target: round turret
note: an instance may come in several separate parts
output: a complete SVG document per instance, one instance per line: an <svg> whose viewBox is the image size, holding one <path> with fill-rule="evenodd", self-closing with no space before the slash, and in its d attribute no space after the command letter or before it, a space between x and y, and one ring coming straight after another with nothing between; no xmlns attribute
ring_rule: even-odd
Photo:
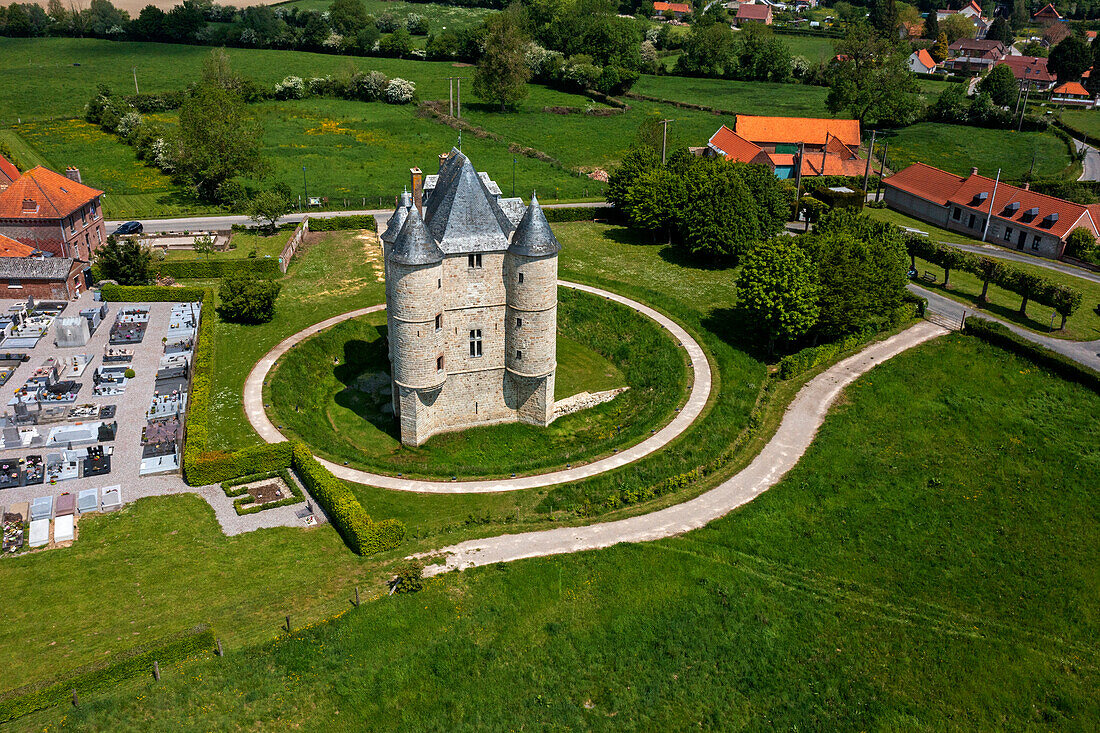
<svg viewBox="0 0 1100 733"><path fill-rule="evenodd" d="M534 195L514 233L505 257L504 274L507 295L505 332L506 368L515 373L526 376L542 376L554 372L556 361L557 256L560 247Z"/></svg>
<svg viewBox="0 0 1100 733"><path fill-rule="evenodd" d="M386 266L386 292L391 362L394 380L400 385L415 388L427 388L439 386L446 379L440 359L444 352L442 322L443 306L442 275L442 252L427 230L417 209L411 206L399 233L387 249Z"/></svg>

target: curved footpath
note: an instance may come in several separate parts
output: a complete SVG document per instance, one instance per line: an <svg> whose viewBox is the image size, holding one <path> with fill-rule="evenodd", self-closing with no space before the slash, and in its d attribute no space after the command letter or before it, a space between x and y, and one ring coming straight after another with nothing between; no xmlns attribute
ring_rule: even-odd
<svg viewBox="0 0 1100 733"><path fill-rule="evenodd" d="M910 348L947 333L946 329L929 322L922 322L901 333L875 344L827 369L805 385L788 408L776 433L750 465L718 486L689 501L647 514L612 522L472 540L431 552L411 556L420 559L444 555L446 563L426 566L424 574L430 576L453 570L540 556L554 555L608 547L623 542L642 542L668 537L699 528L748 502L777 483L799 460L812 441L829 408L843 388L878 364Z"/></svg>
<svg viewBox="0 0 1100 733"><path fill-rule="evenodd" d="M340 479L387 489L425 493L486 493L511 491L541 487L582 480L632 463L665 446L688 428L705 409L713 384L710 365L702 348L678 323L650 307L612 292L571 282L559 281L559 285L597 295L625 305L652 319L671 333L688 355L694 377L688 400L671 422L641 442L603 459L561 470L514 478L494 480L446 481L417 480L367 472L334 463L319 457L318 461ZM245 383L243 400L246 416L259 435L267 442L278 442L286 439L265 414L263 399L263 385L274 363L296 345L319 332L345 320L383 310L385 306L380 304L329 318L292 335L273 348L253 367Z"/></svg>

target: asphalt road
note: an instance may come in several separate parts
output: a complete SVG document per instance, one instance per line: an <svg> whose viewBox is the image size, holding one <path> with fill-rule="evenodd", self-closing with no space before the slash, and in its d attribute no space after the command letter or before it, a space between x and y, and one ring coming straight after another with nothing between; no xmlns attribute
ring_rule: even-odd
<svg viewBox="0 0 1100 733"><path fill-rule="evenodd" d="M227 230L234 225L250 225L255 224L247 215L229 215L225 216L201 216L167 219L140 219L145 233L192 231ZM369 210L357 210L291 213L280 219L280 223L299 222L306 216L313 218L326 218L338 216L363 215L371 215L375 216L380 228L388 221L393 209L373 209ZM578 204L544 204L542 208L598 208L608 206L604 203L582 203ZM122 221L104 221L108 234L124 222Z"/></svg>
<svg viewBox="0 0 1100 733"><path fill-rule="evenodd" d="M1076 140L1073 141L1078 152L1085 148L1086 154L1083 163L1083 172L1078 181L1096 181L1100 180L1100 152L1094 147Z"/></svg>

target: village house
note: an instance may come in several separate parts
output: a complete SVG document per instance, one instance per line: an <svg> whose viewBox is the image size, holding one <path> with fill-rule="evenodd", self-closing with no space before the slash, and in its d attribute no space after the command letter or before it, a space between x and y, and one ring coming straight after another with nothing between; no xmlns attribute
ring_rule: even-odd
<svg viewBox="0 0 1100 733"><path fill-rule="evenodd" d="M946 63L947 67L956 71L969 72L984 72L989 70L1006 56L1006 50L1004 45L1001 41L969 39L957 39L949 47L950 56Z"/></svg>
<svg viewBox="0 0 1100 733"><path fill-rule="evenodd" d="M1083 227L1095 236L1100 234L1089 207L1029 190L1026 184L1022 189L979 174L975 167L968 176L958 176L922 163L916 163L883 180L886 204L891 208L939 227L959 232L989 242L1054 259L1062 258L1068 236L1075 228Z"/></svg>
<svg viewBox="0 0 1100 733"><path fill-rule="evenodd" d="M926 49L920 49L909 55L908 64L909 69L912 73L925 74L931 74L936 72L938 65L934 60Z"/></svg>
<svg viewBox="0 0 1100 733"><path fill-rule="evenodd" d="M1032 21L1038 21L1059 22L1063 20L1063 16L1058 12L1052 3L1048 3L1041 8L1041 9L1031 16Z"/></svg>
<svg viewBox="0 0 1100 733"><path fill-rule="evenodd" d="M659 0L653 3L655 16L659 18L665 18L670 15L677 20L681 20L686 16L691 14L691 7L689 3L666 2Z"/></svg>
<svg viewBox="0 0 1100 733"><path fill-rule="evenodd" d="M858 157L857 152L860 142L859 121L834 119L767 117L748 115L736 115L736 132L723 125L709 140L703 154L712 157L720 156L728 160L767 166L779 179L789 179L801 176L843 175L850 176L863 175L866 170L866 160Z"/></svg>
<svg viewBox="0 0 1100 733"><path fill-rule="evenodd" d="M0 191L4 190L20 176L19 172L15 165L8 161L4 156L0 155Z"/></svg>
<svg viewBox="0 0 1100 733"><path fill-rule="evenodd" d="M4 235L0 235L0 257L29 257L37 252L34 248L21 243Z"/></svg>
<svg viewBox="0 0 1100 733"><path fill-rule="evenodd" d="M1066 106L1075 106L1089 108L1093 108L1096 104L1095 100L1085 87L1078 82L1066 82L1055 87L1051 92L1051 102L1055 104L1060 104Z"/></svg>
<svg viewBox="0 0 1100 733"><path fill-rule="evenodd" d="M753 3L755 4L742 4L738 7L734 22L739 28L747 23L763 23L766 25L772 25L773 19L772 9L769 5Z"/></svg>
<svg viewBox="0 0 1100 733"><path fill-rule="evenodd" d="M72 300L78 298L86 284L84 273L86 264L70 258L34 256L30 257L10 257L0 257L0 297L11 299L25 299L29 297L45 300Z"/></svg>
<svg viewBox="0 0 1100 733"><path fill-rule="evenodd" d="M980 40L985 38L991 25L991 21L983 16L981 7L975 0L971 0L968 4L960 9L945 9L936 11L937 21L942 21L952 15L962 15L972 22L975 27L976 39Z"/></svg>
<svg viewBox="0 0 1100 733"><path fill-rule="evenodd" d="M1008 66L1022 89L1029 85L1031 92L1046 92L1052 88L1056 80L1055 76L1048 71L1047 64L1047 58L1043 57L1008 55L996 64Z"/></svg>
<svg viewBox="0 0 1100 733"><path fill-rule="evenodd" d="M81 184L79 170L70 167L64 176L40 166L23 173L0 193L0 233L33 247L58 257L89 261L92 253L107 239L102 215L101 198L103 192Z"/></svg>

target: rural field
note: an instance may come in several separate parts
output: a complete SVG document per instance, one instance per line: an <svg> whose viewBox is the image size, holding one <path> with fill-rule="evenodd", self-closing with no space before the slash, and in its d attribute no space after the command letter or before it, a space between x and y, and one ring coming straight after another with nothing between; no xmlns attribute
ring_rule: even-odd
<svg viewBox="0 0 1100 733"><path fill-rule="evenodd" d="M387 730L445 727L452 730L562 726L580 729L731 727L935 729L947 718L963 728L1073 729L1098 716L1095 597L1099 564L1090 477L1097 474L1097 395L971 338L954 335L897 356L851 386L803 460L778 486L723 520L679 538L443 575L416 595L379 598L333 620L166 675L160 684L140 681L67 712L61 728L115 729L141 719L151 729L301 726L312 730L338 717L345 726ZM97 534L143 518L142 507L97 522ZM21 730L55 727L56 715L36 714L16 722ZM125 551L122 537L107 553Z"/></svg>

